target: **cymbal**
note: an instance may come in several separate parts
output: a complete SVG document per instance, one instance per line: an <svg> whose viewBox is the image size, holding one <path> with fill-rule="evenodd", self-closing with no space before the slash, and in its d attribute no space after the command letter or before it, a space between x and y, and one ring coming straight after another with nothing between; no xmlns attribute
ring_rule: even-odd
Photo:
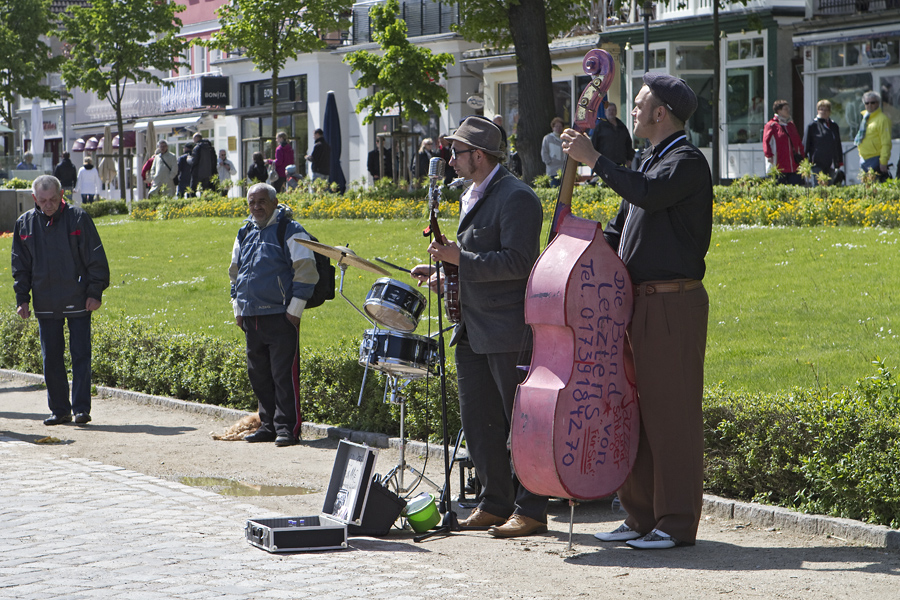
<svg viewBox="0 0 900 600"><path fill-rule="evenodd" d="M339 246L334 247L310 240L305 240L295 239L296 242L309 248L314 251L337 261L338 265L345 265L352 266L381 275L390 276L390 272L358 256L350 248Z"/></svg>

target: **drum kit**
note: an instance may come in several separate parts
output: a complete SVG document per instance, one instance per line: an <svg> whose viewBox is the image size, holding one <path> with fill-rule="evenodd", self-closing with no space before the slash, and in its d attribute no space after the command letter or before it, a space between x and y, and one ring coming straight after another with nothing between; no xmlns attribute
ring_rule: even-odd
<svg viewBox="0 0 900 600"><path fill-rule="evenodd" d="M359 363L365 367L358 404L361 404L369 367L386 374L385 399L390 389L390 402L400 406L400 452L399 463L383 477L382 483L401 496L409 496L422 480L440 491L439 486L405 461L405 401L401 393L410 382L435 373L439 360L438 342L434 338L413 334L427 305L425 296L414 287L390 277L390 273L383 268L357 255L347 247L327 245L309 240L295 240L300 244L335 261L341 272L339 294L371 324L372 328L365 330L359 353ZM348 265L382 276L375 283L367 295L361 311L344 293L344 277ZM414 480L409 486L404 485L404 474L407 470L414 475ZM408 273L407 269L382 261L388 265Z"/></svg>

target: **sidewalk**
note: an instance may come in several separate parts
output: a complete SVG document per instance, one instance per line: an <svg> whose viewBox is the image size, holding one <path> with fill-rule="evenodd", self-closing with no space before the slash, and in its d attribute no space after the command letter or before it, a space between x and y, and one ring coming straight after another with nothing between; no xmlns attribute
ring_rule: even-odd
<svg viewBox="0 0 900 600"><path fill-rule="evenodd" d="M562 598L638 596L642 598L839 598L894 599L900 582L900 553L860 545L818 532L871 532L880 530L856 522L797 516L780 510L708 498L697 546L647 553L593 540L593 532L615 527L621 519L605 502L580 504L575 510L574 549L569 552L569 507L562 503L552 504L548 535L497 541L483 532L465 532L416 544L409 533L394 530L387 538L350 538L352 550L274 555L250 546L242 536L246 518L318 514L336 445L335 441L306 439L302 445L283 449L241 442L213 442L207 434L234 421L232 413L221 419L187 403L95 398L90 427L44 427L40 421L47 414L45 392L0 373L0 521L5 525L0 541L0 599L115 598L129 599L284 598L347 599ZM308 485L314 492L303 497L234 499L177 482L185 474L266 479L276 483ZM381 450L375 470L382 472L395 462L394 450ZM440 482L442 462L431 460L425 473ZM60 438L63 443L50 445L31 443L47 434ZM880 537L890 544L894 538L889 533ZM422 461L408 453L417 468Z"/></svg>

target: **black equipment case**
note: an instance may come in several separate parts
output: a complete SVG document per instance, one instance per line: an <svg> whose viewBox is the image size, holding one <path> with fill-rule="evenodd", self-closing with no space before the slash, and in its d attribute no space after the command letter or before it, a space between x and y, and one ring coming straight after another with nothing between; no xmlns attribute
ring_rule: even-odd
<svg viewBox="0 0 900 600"><path fill-rule="evenodd" d="M249 519L245 527L245 535L250 544L274 553L342 549L348 548L347 535L349 525L362 526L364 513L373 479L376 451L369 447L342 440L339 445L323 507L323 513L317 516ZM400 509L394 519L399 515Z"/></svg>

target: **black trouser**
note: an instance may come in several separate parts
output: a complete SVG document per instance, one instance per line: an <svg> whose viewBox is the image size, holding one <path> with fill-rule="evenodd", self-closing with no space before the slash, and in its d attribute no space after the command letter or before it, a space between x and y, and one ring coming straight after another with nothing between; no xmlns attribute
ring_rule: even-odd
<svg viewBox="0 0 900 600"><path fill-rule="evenodd" d="M533 494L520 484L513 471L508 446L511 418L517 386L523 379L525 373L517 368L519 352L488 354L474 353L466 335L456 343L456 359L461 420L465 434L467 448L482 486L479 508L504 519L514 512L546 523L548 498Z"/></svg>
<svg viewBox="0 0 900 600"><path fill-rule="evenodd" d="M299 330L288 321L285 314L244 317L243 324L247 345L247 365L250 382L257 398L261 424L260 431L292 437L299 440L302 420L299 402L299 382L298 378L299 356Z"/></svg>

